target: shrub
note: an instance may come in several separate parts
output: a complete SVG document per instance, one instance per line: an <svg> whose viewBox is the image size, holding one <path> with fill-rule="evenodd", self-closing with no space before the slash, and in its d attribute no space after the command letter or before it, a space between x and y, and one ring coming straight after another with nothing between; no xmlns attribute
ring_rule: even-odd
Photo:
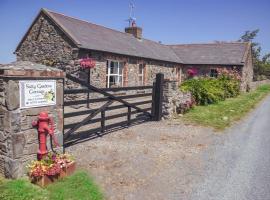
<svg viewBox="0 0 270 200"><path fill-rule="evenodd" d="M226 70L218 70L218 77L216 78L204 77L196 79L190 79L185 81L181 86L181 90L184 91L189 91L191 92L193 97L198 105L206 105L218 102L219 101L225 100L227 98L233 97L237 96L240 92L240 80L239 82L240 77L238 75L234 70L230 71Z"/></svg>
<svg viewBox="0 0 270 200"><path fill-rule="evenodd" d="M179 103L181 104L177 107L176 113L179 114L184 114L194 107L194 105L197 103L193 100L195 99L191 99L191 101L188 100L183 103Z"/></svg>

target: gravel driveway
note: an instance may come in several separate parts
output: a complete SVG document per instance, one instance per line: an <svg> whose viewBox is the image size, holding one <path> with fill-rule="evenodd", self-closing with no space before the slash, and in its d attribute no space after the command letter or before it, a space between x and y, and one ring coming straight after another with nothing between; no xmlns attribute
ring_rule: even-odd
<svg viewBox="0 0 270 200"><path fill-rule="evenodd" d="M176 122L162 121L164 122L149 122L118 131L93 140L82 143L70 147L66 150L73 154L78 162L79 167L88 170L96 180L96 181L103 189L107 199L122 200L134 199L139 200L149 199L153 200L176 199L188 199L192 187L200 178L202 169L201 154L211 141L213 135L209 129L195 127Z"/></svg>
<svg viewBox="0 0 270 200"><path fill-rule="evenodd" d="M79 167L89 171L103 189L106 199L121 200L183 200L187 199L200 200L270 200L270 194L270 95L247 117L241 122L229 129L224 133L214 133L211 129L191 126L178 121L149 122L111 133L102 137L69 147L67 151L71 152L77 160Z"/></svg>

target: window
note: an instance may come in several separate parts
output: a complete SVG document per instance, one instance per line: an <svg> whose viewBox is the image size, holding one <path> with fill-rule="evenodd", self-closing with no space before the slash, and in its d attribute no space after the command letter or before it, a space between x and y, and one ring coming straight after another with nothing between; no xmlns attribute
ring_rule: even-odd
<svg viewBox="0 0 270 200"><path fill-rule="evenodd" d="M139 71L138 75L139 79L139 85L144 85L144 69L145 65L143 64L139 64Z"/></svg>
<svg viewBox="0 0 270 200"><path fill-rule="evenodd" d="M116 87L122 87L123 85L123 72L124 62L112 61L107 61L107 67L106 84L107 88Z"/></svg>
<svg viewBox="0 0 270 200"><path fill-rule="evenodd" d="M210 77L212 77L217 78L218 76L218 71L215 69L211 69L210 72Z"/></svg>

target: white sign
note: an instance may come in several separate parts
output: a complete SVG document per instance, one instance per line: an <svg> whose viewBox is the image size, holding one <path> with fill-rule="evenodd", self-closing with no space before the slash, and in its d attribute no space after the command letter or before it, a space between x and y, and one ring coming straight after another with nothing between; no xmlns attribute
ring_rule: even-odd
<svg viewBox="0 0 270 200"><path fill-rule="evenodd" d="M44 106L55 105L56 103L56 81L54 80L29 80L25 81L19 81L20 93L20 108L40 107Z"/></svg>

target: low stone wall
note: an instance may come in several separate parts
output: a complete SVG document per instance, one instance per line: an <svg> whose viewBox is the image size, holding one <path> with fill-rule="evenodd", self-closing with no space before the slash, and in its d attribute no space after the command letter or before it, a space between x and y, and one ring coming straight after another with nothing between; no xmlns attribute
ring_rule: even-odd
<svg viewBox="0 0 270 200"><path fill-rule="evenodd" d="M162 111L163 119L168 119L172 118L174 114L179 114L181 111L180 107L184 104L185 104L192 101L192 97L190 92L186 92L186 93L180 91L180 90L178 86L178 82L176 81L165 81L164 83L163 92L163 96Z"/></svg>
<svg viewBox="0 0 270 200"><path fill-rule="evenodd" d="M55 134L61 146L63 142L63 108L62 110L63 102L63 79L65 75L61 70L55 69L45 66L28 62L18 62L16 63L12 63L8 65L2 65L0 68L0 174L10 178L17 178L24 175L26 171L25 167L29 161L36 159L38 148L38 134L37 129L32 127L32 121L37 119L38 114L42 111L47 111L51 117L53 117L55 124ZM22 80L55 80L56 86L56 103L55 105L40 107L22 108L20 105L20 89L19 82ZM62 150L62 147L57 150Z"/></svg>
<svg viewBox="0 0 270 200"><path fill-rule="evenodd" d="M257 81L251 82L250 86L250 90L255 90L260 86L266 84L270 84L270 80L268 78L267 80Z"/></svg>

